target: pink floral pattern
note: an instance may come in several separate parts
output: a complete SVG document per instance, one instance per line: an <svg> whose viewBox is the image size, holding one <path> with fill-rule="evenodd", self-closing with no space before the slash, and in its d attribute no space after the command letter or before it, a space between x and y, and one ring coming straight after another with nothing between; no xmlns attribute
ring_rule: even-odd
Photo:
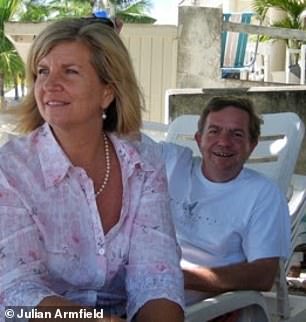
<svg viewBox="0 0 306 322"><path fill-rule="evenodd" d="M128 321L146 301L157 298L167 298L183 306L183 279L179 264L180 254L170 216L169 203L164 165L147 146L117 138L114 134L108 134L114 146L122 168L123 190L122 213L119 221L105 236L95 201L93 183L83 169L72 165L56 141L48 124L44 125L27 136L11 141L1 148L0 157L0 322L4 321L3 311L5 306L16 305L36 306L44 297L51 295L60 295L84 305L99 306L106 309L110 308L116 313L127 312Z"/></svg>

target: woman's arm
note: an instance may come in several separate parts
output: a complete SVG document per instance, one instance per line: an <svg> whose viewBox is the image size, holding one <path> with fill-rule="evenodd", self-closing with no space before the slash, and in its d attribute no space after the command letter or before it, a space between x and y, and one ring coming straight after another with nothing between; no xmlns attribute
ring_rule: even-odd
<svg viewBox="0 0 306 322"><path fill-rule="evenodd" d="M43 242L37 226L28 210L23 205L16 194L10 190L0 186L1 199L0 206L0 244L1 254L0 277L0 306L36 306L44 297L56 294L49 288L48 281L48 271L46 267L46 255L43 248Z"/></svg>
<svg viewBox="0 0 306 322"><path fill-rule="evenodd" d="M179 263L180 259L180 250L176 240L174 227L171 218L169 204L169 198L167 190L167 180L165 174L165 169L162 162L158 161L154 162L153 156L152 161L150 165L144 166L143 182L142 189L136 216L134 220L131 236L129 259L126 269L127 275L126 281L128 298L128 307L127 311L129 319L136 314L139 321L151 321L147 319L151 319L157 321L181 321L183 318L184 292L183 285L183 278ZM166 318L162 318L163 313L167 311ZM157 313L160 318L156 318Z"/></svg>
<svg viewBox="0 0 306 322"><path fill-rule="evenodd" d="M62 309L64 313L65 312L69 311L73 312L77 312L81 309L84 308L79 305L62 297L54 296L44 298L37 307L39 309L43 309L48 312L48 308L51 310L58 309ZM126 321L115 316L105 316L102 318L95 318L89 319L91 318L86 318L86 321L91 322L122 322ZM61 321L82 322L84 322L84 318L81 318L61 319ZM42 319L33 319L33 320L29 322L43 322L46 320ZM48 319L48 321L52 322L53 320L52 319ZM58 321L57 317L54 321ZM87 309L90 310L90 308Z"/></svg>

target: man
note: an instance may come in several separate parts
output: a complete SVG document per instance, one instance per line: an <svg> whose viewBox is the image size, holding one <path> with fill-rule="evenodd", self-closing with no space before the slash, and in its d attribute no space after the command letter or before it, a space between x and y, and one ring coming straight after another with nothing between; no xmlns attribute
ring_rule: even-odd
<svg viewBox="0 0 306 322"><path fill-rule="evenodd" d="M209 101L200 118L195 136L202 158L193 157L191 149L164 142L156 145L156 150L162 155L166 164L172 212L183 257L181 264L184 272L185 288L192 291L187 292L187 305L206 297L208 293L219 293L231 290L250 290L267 291L271 289L277 270L279 259L288 257L290 250L290 225L287 202L277 186L264 176L252 170L245 168L244 164L258 143L260 132L260 120L254 111L253 104L249 99L240 97L215 97Z"/></svg>

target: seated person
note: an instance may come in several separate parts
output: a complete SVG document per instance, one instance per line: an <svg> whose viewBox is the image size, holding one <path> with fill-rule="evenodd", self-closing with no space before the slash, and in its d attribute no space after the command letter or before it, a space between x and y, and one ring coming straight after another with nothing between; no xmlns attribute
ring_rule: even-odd
<svg viewBox="0 0 306 322"><path fill-rule="evenodd" d="M184 273L185 288L189 290L186 294L187 304L191 304L213 293L219 293L232 290L250 290L267 291L271 289L277 271L279 259L288 257L290 250L290 222L287 201L275 183L261 174L243 166L256 146L260 135L260 118L255 114L252 102L246 97L214 97L208 102L200 117L195 138L203 158L193 156L189 148L163 142L157 144L150 142L166 162L172 213L183 255L182 265Z"/></svg>
<svg viewBox="0 0 306 322"><path fill-rule="evenodd" d="M5 306L50 307L91 307L104 309L104 317L101 321L172 322L182 322L184 318L182 307L184 301L183 276L179 264L180 254L171 219L166 174L163 165L155 160L150 147L142 147L136 139L140 129L142 100L128 52L118 34L103 20L92 18L60 20L49 25L34 41L30 51L27 69L30 83L27 97L18 108L20 120L19 129L29 134L9 142L0 149L0 322L5 321L4 310ZM96 318L85 321L100 321Z"/></svg>

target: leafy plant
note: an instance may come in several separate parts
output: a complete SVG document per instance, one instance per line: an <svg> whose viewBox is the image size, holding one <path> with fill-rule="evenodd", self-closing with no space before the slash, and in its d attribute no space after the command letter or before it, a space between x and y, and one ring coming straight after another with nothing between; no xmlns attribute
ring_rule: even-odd
<svg viewBox="0 0 306 322"><path fill-rule="evenodd" d="M48 1L38 0L25 0L21 1L21 5L15 16L16 20L21 21L27 21L38 22L48 20L57 19L61 17L72 16L87 16L91 15L94 2L94 0L52 0ZM125 22L132 23L153 23L157 20L147 14L151 7L151 2L148 0L110 0L110 3L114 6L116 14L119 17Z"/></svg>
<svg viewBox="0 0 306 322"><path fill-rule="evenodd" d="M4 102L4 98L5 88L8 88L18 82L18 78L24 78L24 66L22 61L16 50L13 45L4 33L4 23L9 20L17 8L20 4L21 0L0 0L0 106L3 107Z"/></svg>
<svg viewBox="0 0 306 322"><path fill-rule="evenodd" d="M282 28L297 29L303 30L305 27L303 21L302 16L305 12L306 8L306 0L254 0L252 6L261 21L263 21L265 18L269 9L271 8L275 8L279 9L287 15L284 18L272 24L271 26L276 27ZM292 48L300 48L300 41L294 41L287 40L287 45Z"/></svg>
<svg viewBox="0 0 306 322"><path fill-rule="evenodd" d="M124 1L112 0L114 1L109 1L115 6L116 10L116 15L121 18L124 22L131 23L153 23L157 20L154 18L149 16L147 13L151 7L151 2L147 0L129 1Z"/></svg>

